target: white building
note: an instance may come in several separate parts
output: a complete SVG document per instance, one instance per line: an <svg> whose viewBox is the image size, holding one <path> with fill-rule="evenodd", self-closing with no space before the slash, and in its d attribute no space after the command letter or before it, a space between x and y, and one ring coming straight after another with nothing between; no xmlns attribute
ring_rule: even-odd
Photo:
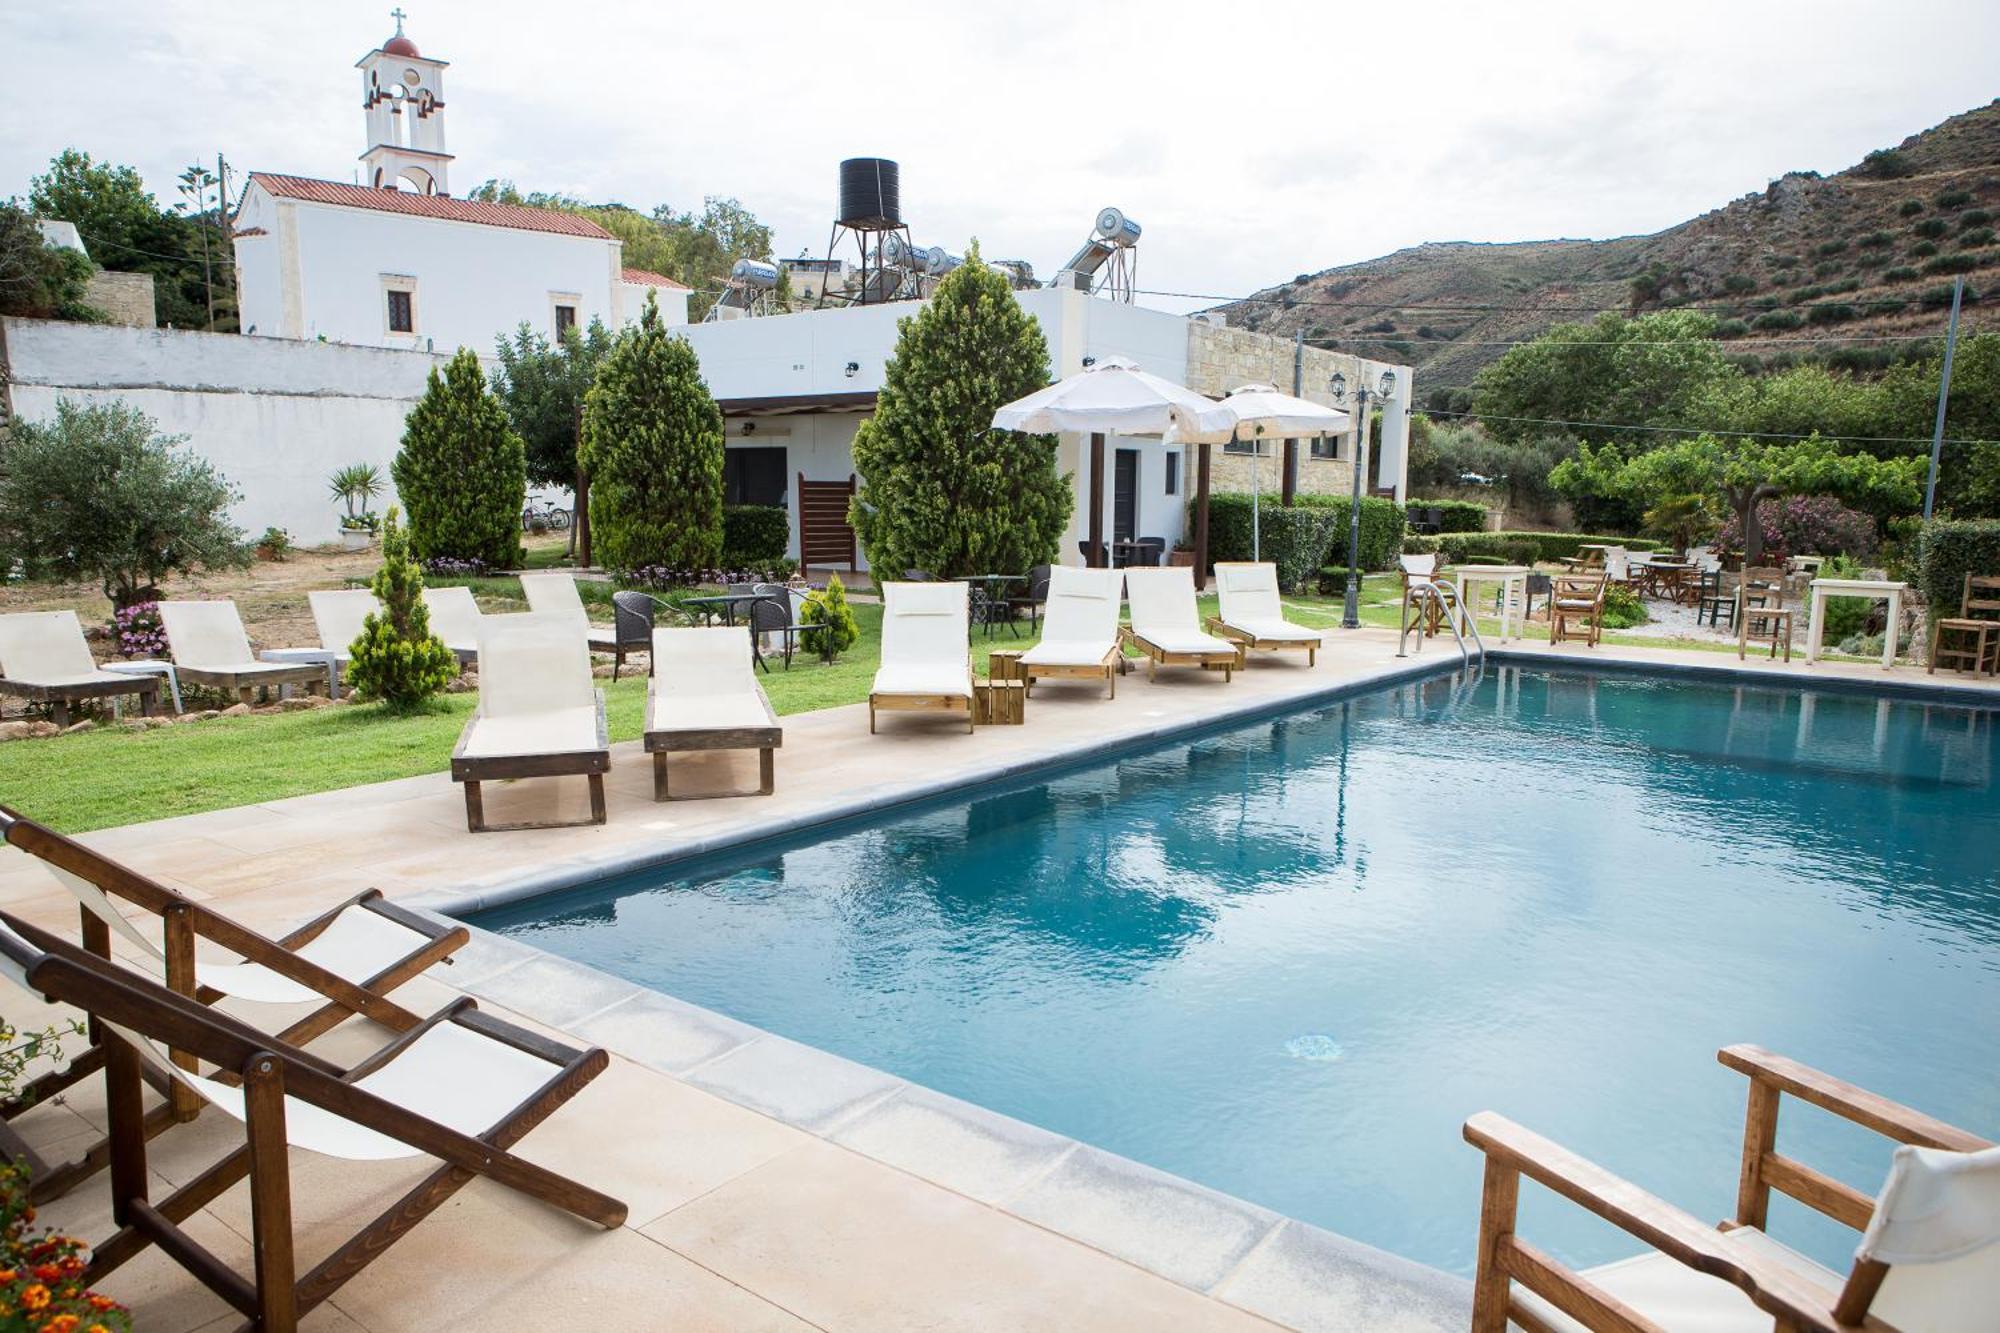
<svg viewBox="0 0 2000 1333"><path fill-rule="evenodd" d="M447 352L465 345L484 355L523 322L552 337L568 326L600 319L613 329L637 320L647 292L656 292L665 321L685 324L688 288L668 277L623 267L620 241L590 219L562 211L456 199L448 193L451 156L445 149L443 61L422 57L397 20L397 33L359 61L366 131L360 184L273 173L251 172L236 217L235 245L242 330L245 334Z"/></svg>
<svg viewBox="0 0 2000 1333"><path fill-rule="evenodd" d="M790 556L800 558L799 517L807 483L846 483L853 475L852 442L859 425L873 409L897 336L897 321L920 307L916 302L893 302L692 325L684 330L726 420L725 501L785 506L794 516ZM1070 289L1040 288L1015 293L1047 338L1053 378L1079 372L1087 359L1124 356L1152 373L1214 396L1256 379L1290 390L1298 363L1302 396L1326 403L1330 372L1340 370L1350 385L1375 384L1385 368L1397 372L1397 392L1382 407L1382 445L1369 467L1368 489L1405 498L1411 370L1317 349L1295 347L1291 340L1215 325ZM1155 537L1170 546L1183 540L1187 505L1194 493L1197 450L1113 435L1105 439L1102 531L1109 542ZM1077 564L1089 532L1091 437L1068 433L1059 438L1059 468L1074 475L1078 504L1061 546L1062 559ZM1345 492L1351 483L1352 436L1316 447L1304 440L1297 445L1299 490ZM1211 451L1212 490L1248 490L1250 459L1217 445ZM1281 463L1275 449L1259 461L1261 488L1278 491Z"/></svg>

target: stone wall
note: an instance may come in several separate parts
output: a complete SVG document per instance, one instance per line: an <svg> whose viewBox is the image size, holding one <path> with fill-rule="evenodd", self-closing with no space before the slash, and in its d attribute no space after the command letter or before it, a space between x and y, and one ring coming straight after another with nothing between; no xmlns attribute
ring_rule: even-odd
<svg viewBox="0 0 2000 1333"><path fill-rule="evenodd" d="M153 275L145 273L100 271L90 278L84 292L84 303L103 311L113 324L139 328L154 328L157 324Z"/></svg>

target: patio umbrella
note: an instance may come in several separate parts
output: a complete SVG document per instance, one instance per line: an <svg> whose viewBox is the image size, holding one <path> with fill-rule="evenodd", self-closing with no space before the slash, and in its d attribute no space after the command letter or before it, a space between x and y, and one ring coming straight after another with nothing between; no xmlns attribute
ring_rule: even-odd
<svg viewBox="0 0 2000 1333"><path fill-rule="evenodd" d="M996 410L992 427L1038 434L1071 431L1092 434L1090 513L1091 547L1101 555L1103 436L1108 433L1135 436L1165 436L1172 429L1227 437L1234 418L1222 414L1216 401L1185 387L1139 369L1133 361L1120 357L1103 357L1080 372Z"/></svg>
<svg viewBox="0 0 2000 1333"><path fill-rule="evenodd" d="M1166 442L1228 442L1247 437L1258 443L1253 458L1253 559L1260 558L1259 509L1259 469L1263 438L1299 438L1341 433L1351 425L1351 416L1346 412L1281 392L1269 384L1241 385L1214 406L1219 410L1177 420L1166 436Z"/></svg>

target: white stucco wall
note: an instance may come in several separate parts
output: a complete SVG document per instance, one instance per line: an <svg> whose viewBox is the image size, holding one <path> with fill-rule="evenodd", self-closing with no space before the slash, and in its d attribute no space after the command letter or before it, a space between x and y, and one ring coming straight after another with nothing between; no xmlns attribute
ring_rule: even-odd
<svg viewBox="0 0 2000 1333"><path fill-rule="evenodd" d="M47 420L62 397L85 402L122 400L152 416L162 432L188 436L187 445L212 463L242 493L231 516L252 537L268 526L281 526L306 545L337 539L338 507L326 492L326 477L339 466L371 461L386 471L399 446L406 413L423 392L428 371L443 359L425 353L187 331L6 319L0 325L12 379L6 390L13 413L24 420ZM379 513L394 502L393 488L374 504Z"/></svg>
<svg viewBox="0 0 2000 1333"><path fill-rule="evenodd" d="M252 182L237 220L238 231L262 229L266 235L237 238L243 328L266 336L451 352L463 345L490 356L497 336L510 333L523 321L551 336L556 293L577 307L580 324L597 317L615 329L621 322L620 246L615 240L499 227L279 198ZM414 280L414 332L394 335L388 329L386 287L397 279Z"/></svg>
<svg viewBox="0 0 2000 1333"><path fill-rule="evenodd" d="M661 319L668 325L686 325L689 295L687 289L655 286L651 284L626 282L621 279L617 285L620 293L620 307L616 322L609 325L614 328L639 322L648 293L656 295Z"/></svg>

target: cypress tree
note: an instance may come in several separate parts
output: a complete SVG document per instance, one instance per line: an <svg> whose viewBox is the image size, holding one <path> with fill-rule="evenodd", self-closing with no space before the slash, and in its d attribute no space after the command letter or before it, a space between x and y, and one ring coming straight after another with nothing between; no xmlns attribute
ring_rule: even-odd
<svg viewBox="0 0 2000 1333"><path fill-rule="evenodd" d="M597 561L610 568L632 570L651 565L687 570L715 568L721 558L724 438L721 413L701 376L697 357L685 339L669 334L659 318L656 299L649 293L640 323L621 332L587 396L579 461L590 477L590 517Z"/></svg>
<svg viewBox="0 0 2000 1333"><path fill-rule="evenodd" d="M423 580L420 567L411 556L409 536L398 525L398 511L390 508L383 533L383 564L370 583L382 610L366 615L362 632L349 648L348 684L358 697L383 701L392 708L408 709L444 689L458 669L455 655L430 629L427 607L422 599Z"/></svg>
<svg viewBox="0 0 2000 1333"><path fill-rule="evenodd" d="M1046 340L1034 319L1022 310L1005 275L982 262L974 245L963 264L945 278L922 311L899 322L899 337L873 416L857 432L852 453L861 484L849 515L873 569L891 572L923 567L945 577L988 571L1022 571L1053 558L1074 505L1071 478L1057 469L1055 436L1032 436L990 427L995 409L1049 384Z"/></svg>
<svg viewBox="0 0 2000 1333"><path fill-rule="evenodd" d="M490 391L473 351L462 348L441 371L432 369L424 396L407 416L401 449L392 465L392 477L409 518L410 548L418 561L447 557L505 568L519 563L519 532L525 496L525 454L522 439L511 430L505 405Z"/></svg>

